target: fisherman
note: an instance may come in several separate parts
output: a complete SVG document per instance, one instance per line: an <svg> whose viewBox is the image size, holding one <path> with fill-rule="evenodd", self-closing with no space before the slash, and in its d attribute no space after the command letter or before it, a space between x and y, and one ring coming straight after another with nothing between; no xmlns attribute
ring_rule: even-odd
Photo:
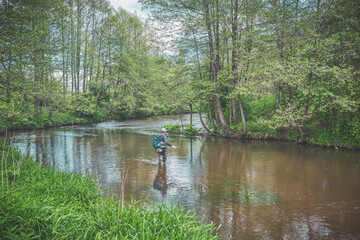
<svg viewBox="0 0 360 240"><path fill-rule="evenodd" d="M161 129L161 133L162 134L158 135L159 139L159 144L158 149L157 147L155 151L158 153L159 164L164 165L165 165L166 159L167 158L166 151L166 146L169 146L175 149L176 149L176 147L168 142L166 134L167 132L168 131L164 128Z"/></svg>

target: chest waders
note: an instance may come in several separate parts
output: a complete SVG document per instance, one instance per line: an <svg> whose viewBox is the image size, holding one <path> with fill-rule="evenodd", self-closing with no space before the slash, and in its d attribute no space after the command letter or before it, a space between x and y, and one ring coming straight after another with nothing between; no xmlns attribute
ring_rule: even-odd
<svg viewBox="0 0 360 240"><path fill-rule="evenodd" d="M156 150L158 154L159 161L159 165L160 164L166 165L165 164L167 158L167 154L166 147L161 147Z"/></svg>

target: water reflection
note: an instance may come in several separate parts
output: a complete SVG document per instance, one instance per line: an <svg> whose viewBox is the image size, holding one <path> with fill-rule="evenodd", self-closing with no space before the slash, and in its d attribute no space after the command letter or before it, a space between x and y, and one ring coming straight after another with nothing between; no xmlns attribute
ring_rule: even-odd
<svg viewBox="0 0 360 240"><path fill-rule="evenodd" d="M158 166L158 170L153 183L153 188L159 190L162 194L164 196L166 195L167 189L168 188L166 176L166 165L163 165L159 164Z"/></svg>
<svg viewBox="0 0 360 240"><path fill-rule="evenodd" d="M223 239L317 239L360 239L360 169L359 152L337 151L282 142L246 141L216 138L205 138L174 136L169 136L169 141L176 145L177 149L169 149L167 166L162 167L157 164L157 156L152 147L151 141L164 123L175 122L175 117L154 117L152 118L119 122L109 122L84 126L66 127L17 133L14 143L23 151L27 151L40 162L54 167L62 171L71 172L89 173L96 177L106 193L120 194L121 190L121 178L124 166L129 169L125 190L126 198L145 199L150 202L154 200L168 204L176 200L184 207L195 211L201 215L206 215L206 220L223 225L221 232Z"/></svg>

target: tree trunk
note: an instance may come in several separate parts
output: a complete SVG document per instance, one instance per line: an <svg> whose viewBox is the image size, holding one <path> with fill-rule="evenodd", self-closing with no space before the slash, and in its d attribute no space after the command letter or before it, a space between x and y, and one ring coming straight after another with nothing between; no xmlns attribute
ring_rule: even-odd
<svg viewBox="0 0 360 240"><path fill-rule="evenodd" d="M296 74L295 62L296 58L295 40L296 35L297 31L298 12L298 8L299 0L296 0L296 6L295 21L292 36L291 50L292 62L292 79L293 83L295 80L294 78ZM293 91L290 86L288 87L289 91L289 102L292 102L293 100Z"/></svg>
<svg viewBox="0 0 360 240"><path fill-rule="evenodd" d="M67 80L65 76L66 76L66 67L65 61L66 63L65 52L65 38L64 27L62 23L61 29L62 48L62 71L63 87L63 91L65 94L66 90L66 84ZM64 18L62 22L63 24Z"/></svg>
<svg viewBox="0 0 360 240"><path fill-rule="evenodd" d="M212 34L211 27L210 17L209 6L208 0L202 0L205 8L205 20L206 22L209 41L210 61L210 69L212 80L215 84L214 95L214 102L215 112L216 116L224 131L225 135L229 135L230 130L226 121L224 115L219 97L218 87L216 87L218 70L220 66L219 44L219 14L218 9L219 11L218 1L216 1L216 21L214 26L215 32L215 45L216 49L215 60L214 57L214 47Z"/></svg>
<svg viewBox="0 0 360 240"><path fill-rule="evenodd" d="M202 116L202 110L203 98L202 85L200 85L200 106L199 108L194 104L198 111L199 115L200 121L205 130L209 133L211 133L211 132L207 127L203 121ZM192 29L193 34L194 38L195 47L197 62L198 72L199 70L199 76L201 83L203 83L203 79L200 65L199 50L196 38L195 36L196 36L194 29ZM209 115L211 119L212 122L212 120L211 115ZM210 111L209 112L210 114Z"/></svg>
<svg viewBox="0 0 360 240"><path fill-rule="evenodd" d="M182 111L180 114L180 118L182 130L184 129L184 127L182 117Z"/></svg>
<svg viewBox="0 0 360 240"><path fill-rule="evenodd" d="M232 36L231 34L232 40L232 63L231 67L232 75L231 83L230 94L233 94L235 90L235 84L239 81L238 68L238 15L238 0L231 0L231 11L232 15L231 18ZM232 113L235 125L238 121L235 97L231 97L230 102L230 110L232 107Z"/></svg>
<svg viewBox="0 0 360 240"><path fill-rule="evenodd" d="M276 25L275 30L277 37L277 42L276 40L277 48L279 53L281 65L283 65L284 50L283 41L283 36L285 16L285 6L286 0L283 0L282 24L280 27L280 24L278 22L278 18L277 16L275 17L276 21ZM276 109L280 108L279 107L280 101L280 95L281 79L279 79L276 85ZM275 15L278 15L276 10L277 6L275 2ZM281 26L281 30L280 28Z"/></svg>
<svg viewBox="0 0 360 240"><path fill-rule="evenodd" d="M240 109L241 116L242 120L243 128L243 132L245 135L248 131L246 123L245 115L243 109L241 98L240 94L238 94L238 98Z"/></svg>
<svg viewBox="0 0 360 240"><path fill-rule="evenodd" d="M230 99L229 104L229 124L231 127L232 123L232 101L231 100L233 99Z"/></svg>
<svg viewBox="0 0 360 240"><path fill-rule="evenodd" d="M74 21L73 17L74 13L74 8L73 4L74 0L70 0L70 54L70 63L71 81L71 91L74 92L76 91L76 83L75 66L75 62L74 49L75 43L74 38L75 40Z"/></svg>
<svg viewBox="0 0 360 240"><path fill-rule="evenodd" d="M76 91L79 92L80 90L80 64L81 58L80 60L81 42L81 36L82 18L81 20L82 14L81 3L78 3L77 8L77 22L76 41L76 51L75 62L76 80L77 80L76 85Z"/></svg>
<svg viewBox="0 0 360 240"><path fill-rule="evenodd" d="M192 120L193 110L192 105L193 104L189 103L190 111L190 125L192 125Z"/></svg>
<svg viewBox="0 0 360 240"><path fill-rule="evenodd" d="M38 119L39 117L39 101L37 97L35 95L34 100L34 115L35 119Z"/></svg>
<svg viewBox="0 0 360 240"><path fill-rule="evenodd" d="M49 104L50 104L49 108L48 119L50 120L52 118L53 108L53 101L51 97L50 98Z"/></svg>
<svg viewBox="0 0 360 240"><path fill-rule="evenodd" d="M87 67L88 49L88 25L86 26L85 35L85 50L84 54L83 71L83 84L82 89L83 87L83 92L85 93L87 89Z"/></svg>
<svg viewBox="0 0 360 240"><path fill-rule="evenodd" d="M196 105L197 104L194 104L198 111L199 116L200 120L201 123L204 128L208 133L212 133L207 127L203 121L202 116L202 97L200 100L200 105L199 109Z"/></svg>
<svg viewBox="0 0 360 240"><path fill-rule="evenodd" d="M314 31L315 33L313 37L313 44L314 44L311 57L310 62L308 77L307 81L308 89L306 96L305 102L305 106L303 116L301 121L301 125L302 131L300 131L301 135L305 138L308 134L305 127L306 123L306 119L308 115L309 112L310 102L311 93L310 93L313 75L313 66L311 62L314 59L316 51L317 41L317 35L319 30L318 21L318 16L316 16ZM320 2L322 1L320 0L317 1L316 13L319 14Z"/></svg>
<svg viewBox="0 0 360 240"><path fill-rule="evenodd" d="M209 96L207 97L208 103L208 109L210 121L213 127L215 132L217 131L217 126L213 118L210 105L210 98Z"/></svg>

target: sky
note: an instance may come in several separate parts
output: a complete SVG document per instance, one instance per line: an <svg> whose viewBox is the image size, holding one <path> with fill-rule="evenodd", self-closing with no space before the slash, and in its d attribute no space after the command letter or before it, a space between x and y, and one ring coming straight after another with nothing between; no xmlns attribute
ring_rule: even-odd
<svg viewBox="0 0 360 240"><path fill-rule="evenodd" d="M110 2L116 10L119 7L121 7L127 11L131 13L135 13L136 11L137 16L144 20L146 20L150 14L149 15L150 11L149 10L143 11L141 9L141 4L136 1L138 0L110 0ZM166 46L164 48L166 52L173 52L173 47L168 43L174 38L162 33L162 31L158 29L157 31L159 38L166 42L164 46ZM152 26L156 25L153 21Z"/></svg>
<svg viewBox="0 0 360 240"><path fill-rule="evenodd" d="M136 10L137 15L142 17L145 18L146 18L147 14L145 12L141 11L141 4L136 1L138 0L110 0L111 3L115 8L116 9L120 6L126 10L131 13L134 13Z"/></svg>

